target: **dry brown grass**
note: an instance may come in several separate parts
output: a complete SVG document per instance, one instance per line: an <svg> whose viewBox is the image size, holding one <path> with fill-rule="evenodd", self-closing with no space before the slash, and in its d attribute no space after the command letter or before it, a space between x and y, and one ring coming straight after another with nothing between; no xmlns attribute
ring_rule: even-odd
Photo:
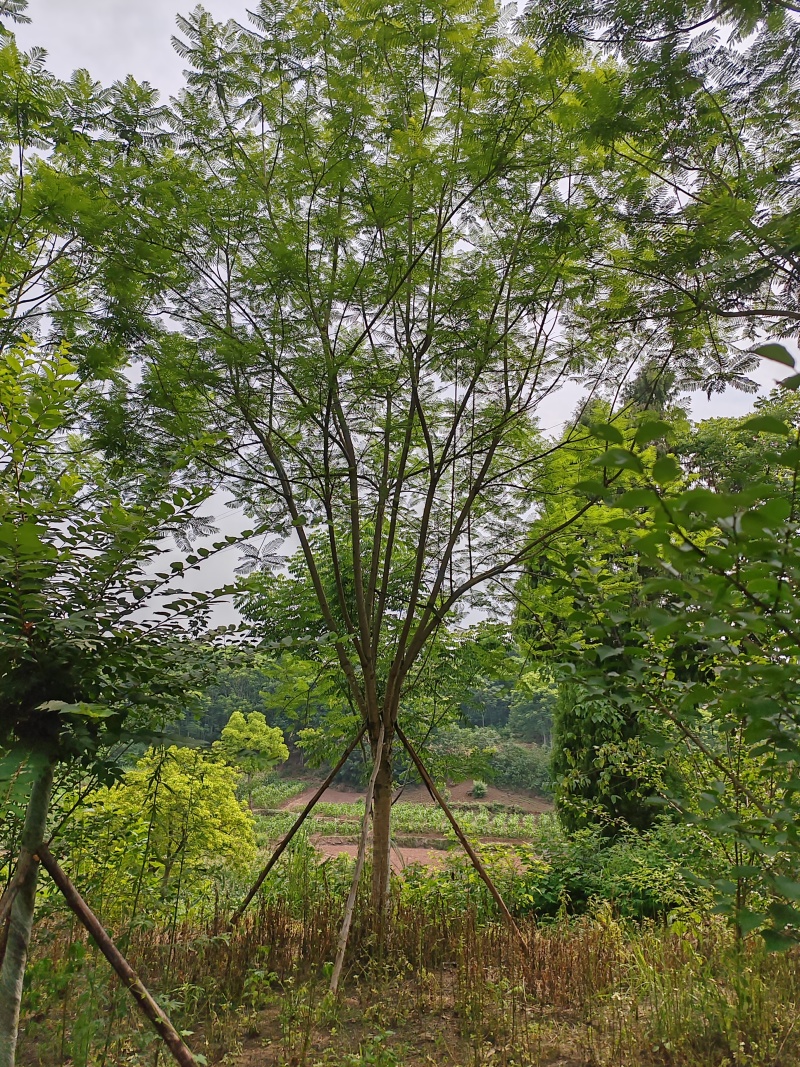
<svg viewBox="0 0 800 1067"><path fill-rule="evenodd" d="M131 933L129 955L181 1027L194 1032L188 1041L212 1063L243 1067L424 1067L430 1065L522 1067L794 1067L800 1060L800 953L768 958L756 943L740 948L720 922L712 921L693 926L626 928L606 913L538 928L532 920L523 925L524 947L498 924L479 922L473 908L456 910L446 900L430 898L422 911L395 897L391 938L383 954L376 954L364 901L355 918L345 983L339 999L327 995L327 975L341 917L340 894L317 892L313 899L262 901L235 931L226 931L224 907L202 928L184 926L171 938L167 932L140 925ZM153 1067L158 1062L150 1036L83 937L71 925L51 919L39 928L31 976L40 985L28 994L21 1057L23 1067Z"/></svg>

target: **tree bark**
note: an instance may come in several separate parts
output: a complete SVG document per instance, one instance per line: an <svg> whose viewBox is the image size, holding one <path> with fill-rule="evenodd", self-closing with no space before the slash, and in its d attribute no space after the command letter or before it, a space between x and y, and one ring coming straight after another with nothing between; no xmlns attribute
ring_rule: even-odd
<svg viewBox="0 0 800 1067"><path fill-rule="evenodd" d="M346 904L344 916L337 947L337 954L332 974L330 989L332 993L336 993L343 965L357 893L365 858L371 808L375 785L379 770L379 764L376 760L373 766L365 798L365 806L355 868L350 890ZM382 748L384 730L382 726L380 734L378 747Z"/></svg>
<svg viewBox="0 0 800 1067"><path fill-rule="evenodd" d="M38 862L29 862L17 889L10 911L8 933L0 976L0 1067L14 1067L16 1054L21 996L33 921L38 871ZM26 853L34 854L43 842L53 780L53 768L49 764L39 779L34 782L29 801L21 841L21 863Z"/></svg>
<svg viewBox="0 0 800 1067"><path fill-rule="evenodd" d="M390 882L391 822L393 783L392 742L391 734L387 729L379 752L377 741L373 747L373 756L378 766L373 795L372 890L372 906L376 932L379 945L383 943L388 915L389 889Z"/></svg>
<svg viewBox="0 0 800 1067"><path fill-rule="evenodd" d="M33 854L26 850L22 850L18 856L17 865L12 878L0 899L0 928L4 928L18 891L26 876L31 865L34 861ZM1 966L5 943L3 939L3 948L0 952L0 964Z"/></svg>

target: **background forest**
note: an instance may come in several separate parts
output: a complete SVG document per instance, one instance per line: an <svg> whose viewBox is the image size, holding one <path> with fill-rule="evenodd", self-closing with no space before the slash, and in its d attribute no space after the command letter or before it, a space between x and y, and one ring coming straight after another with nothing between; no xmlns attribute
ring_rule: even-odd
<svg viewBox="0 0 800 1067"><path fill-rule="evenodd" d="M169 100L132 76L105 87L83 68L62 80L14 35L29 22L25 0L0 0L0 962L0 1067L191 1064L419 1067L426 1064L588 1067L785 1067L800 1062L800 402L798 398L798 10L783 1L546 0L514 11L489 0L268 0L224 23L200 7L178 18L174 47L185 68L183 90ZM696 399L746 396L747 414L699 416Z"/></svg>

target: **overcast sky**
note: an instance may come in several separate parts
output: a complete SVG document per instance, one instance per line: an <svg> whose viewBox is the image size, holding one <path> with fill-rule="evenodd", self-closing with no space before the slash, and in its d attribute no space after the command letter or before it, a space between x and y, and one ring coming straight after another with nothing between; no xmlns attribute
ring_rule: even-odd
<svg viewBox="0 0 800 1067"><path fill-rule="evenodd" d="M178 93L182 84L182 62L172 47L171 38L176 31L175 18L178 13L187 14L194 6L190 3L177 5L173 0L30 0L28 10L32 23L15 29L21 47L42 46L48 51L48 67L58 76L67 79L76 68L86 68L95 79L107 84L131 74L139 80L147 80L166 97ZM694 417L743 414L751 409L755 397L733 391L707 400L701 393L692 399ZM545 429L558 427L576 406L577 392L567 389L554 398L541 420ZM217 18L246 22L246 4L237 0L207 0L203 6ZM756 376L766 392L785 369L765 362ZM228 579L236 559L234 550L225 553L225 558L216 568L211 584ZM217 510L223 532L233 532L242 526L239 520L219 506ZM197 584L208 586L209 580L202 580Z"/></svg>

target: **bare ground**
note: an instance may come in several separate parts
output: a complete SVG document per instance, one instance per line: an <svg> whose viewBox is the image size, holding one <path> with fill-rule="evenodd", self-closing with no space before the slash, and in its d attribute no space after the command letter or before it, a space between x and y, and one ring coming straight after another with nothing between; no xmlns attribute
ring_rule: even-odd
<svg viewBox="0 0 800 1067"><path fill-rule="evenodd" d="M554 810L551 802L528 791L518 790L507 790L488 785L486 796L480 799L472 797L470 793L472 783L468 781L449 786L449 802L456 804L467 804L484 806L498 804L533 814L540 814ZM330 787L321 796L320 803L345 804L355 803L363 798L363 792L353 789ZM398 791L396 799L406 803L413 803L429 806L435 803L423 785L413 785ZM290 810L298 810L304 807L313 796L317 787L312 785L303 792L282 803L280 807Z"/></svg>
<svg viewBox="0 0 800 1067"><path fill-rule="evenodd" d="M442 868L445 863L447 852L441 849L397 845L393 845L391 859L393 872L398 875L410 864L422 864L432 869ZM326 858L332 858L344 854L354 859L357 854L357 843L350 841L341 841L329 838L312 839L318 851Z"/></svg>
<svg viewBox="0 0 800 1067"><path fill-rule="evenodd" d="M352 1067L373 1064L383 1067L470 1067L511 1063L528 1067L591 1067L596 1061L581 1053L581 1034L573 1022L541 1014L542 1031L534 1042L527 1042L512 1051L507 1036L492 1032L492 1027L471 1026L448 994L428 1003L417 992L400 984L391 991L362 988L343 997L325 1025L321 1018L298 1017L287 1027L286 1012L273 1005L252 1018L249 1029L241 1041L239 1054L223 1060L238 1067Z"/></svg>

